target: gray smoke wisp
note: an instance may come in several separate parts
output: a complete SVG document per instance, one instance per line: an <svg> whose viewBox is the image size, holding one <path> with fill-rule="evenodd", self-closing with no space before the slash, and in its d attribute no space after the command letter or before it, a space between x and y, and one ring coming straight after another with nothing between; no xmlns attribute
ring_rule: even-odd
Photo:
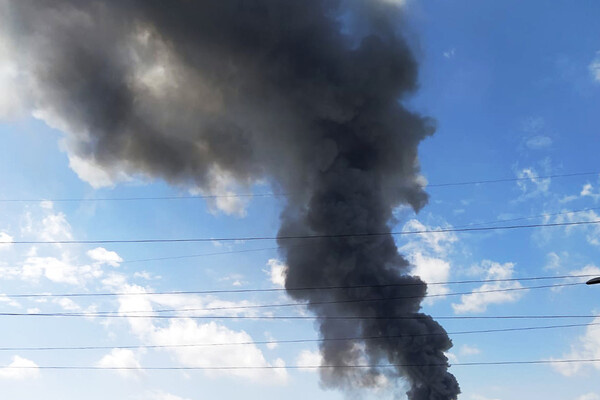
<svg viewBox="0 0 600 400"><path fill-rule="evenodd" d="M395 206L408 205L419 211L428 201L419 179L418 144L434 132L432 121L404 108L400 102L417 88L417 63L399 31L403 16L391 0L230 0L226 1L98 0L21 0L0 2L0 16L26 81L35 114L66 131L65 145L73 165L84 179L116 179L122 174L164 179L174 185L210 191L225 177L247 187L260 179L268 179L277 189L291 194L282 213L279 235L321 235L345 233L389 232ZM440 324L419 313L426 286L418 277L409 276L410 265L399 253L391 235L373 237L313 239L299 247L294 240L278 240L287 265L286 287L300 287L384 284L392 282L418 283L412 286L360 288L352 290L289 292L290 297L306 301L317 319L321 337L406 335L399 338L355 342L323 341L320 348L325 366L389 363L412 365L395 369L327 368L320 373L323 386L350 391L358 387L378 387L387 382L408 382L410 400L455 400L460 390L454 376L447 371L445 353L452 345ZM393 317L415 315L416 319L373 319L357 321L318 319L330 315ZM312 302L346 300L359 298L383 300L319 305ZM443 333L436 335L410 337L422 333Z"/></svg>

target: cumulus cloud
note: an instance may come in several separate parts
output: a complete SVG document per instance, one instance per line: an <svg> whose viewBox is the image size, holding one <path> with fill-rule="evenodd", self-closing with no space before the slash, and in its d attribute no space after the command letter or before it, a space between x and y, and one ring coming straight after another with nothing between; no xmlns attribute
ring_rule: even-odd
<svg viewBox="0 0 600 400"><path fill-rule="evenodd" d="M588 226L566 226L564 229L565 234L568 235L572 234L575 230L585 233L585 237L588 243L595 246L600 246L600 224L593 224ZM558 215L552 220L547 220L556 223L567 223L583 221L600 221L600 216L595 211L590 210L585 212L571 213ZM551 228L543 228L540 234L549 235L556 231Z"/></svg>
<svg viewBox="0 0 600 400"><path fill-rule="evenodd" d="M475 355L477 355L481 353L481 351L478 347L474 346L467 345L463 345L460 349L460 354L464 356Z"/></svg>
<svg viewBox="0 0 600 400"><path fill-rule="evenodd" d="M152 400L189 400L191 399L181 397L173 394L161 391L153 391L148 393L146 398Z"/></svg>
<svg viewBox="0 0 600 400"><path fill-rule="evenodd" d="M449 292L448 286L440 284L431 285L431 283L436 283L448 281L450 274L450 263L440 258L429 257L422 254L422 253L417 252L408 254L409 259L414 266L412 273L413 275L418 276L424 281L430 284L427 289L428 296L436 296L426 298L426 302L431 303L441 296Z"/></svg>
<svg viewBox="0 0 600 400"><path fill-rule="evenodd" d="M62 297L62 298L55 299L54 302L60 306L60 307L66 311L80 311L81 307L72 300L71 299L66 297Z"/></svg>
<svg viewBox="0 0 600 400"><path fill-rule="evenodd" d="M570 351L564 354L561 359L551 358L551 360L556 361L563 359L600 359L600 316L591 322L599 325L591 325L586 328L586 332L575 340L571 347ZM566 376L571 376L575 375L587 367L600 370L600 364L596 363L554 363L553 366L558 372Z"/></svg>
<svg viewBox="0 0 600 400"><path fill-rule="evenodd" d="M55 214L50 214L43 218L41 222L42 228L39 234L42 239L48 241L69 240L73 239L71 227L64 213L60 212Z"/></svg>
<svg viewBox="0 0 600 400"><path fill-rule="evenodd" d="M600 276L600 268L592 264L589 264L578 270L574 270L569 273L572 275L589 275Z"/></svg>
<svg viewBox="0 0 600 400"><path fill-rule="evenodd" d="M599 395L595 393L588 393L578 397L577 400L600 400L600 395Z"/></svg>
<svg viewBox="0 0 600 400"><path fill-rule="evenodd" d="M136 377L141 373L141 366L136 355L132 350L126 349L113 349L107 354L103 356L97 364L98 367L111 369L114 368L125 368L114 370L120 375L127 378Z"/></svg>
<svg viewBox="0 0 600 400"><path fill-rule="evenodd" d="M0 232L0 251L9 249L12 245L11 242L15 241L14 240L12 236L5 232Z"/></svg>
<svg viewBox="0 0 600 400"><path fill-rule="evenodd" d="M470 399L473 400L501 400L496 398L491 398L476 394L474 394L470 396Z"/></svg>
<svg viewBox="0 0 600 400"><path fill-rule="evenodd" d="M323 360L322 356L318 350L302 350L299 354L296 359L296 365L303 368L300 370L309 371L316 371L316 368L311 368L309 367L320 366Z"/></svg>
<svg viewBox="0 0 600 400"><path fill-rule="evenodd" d="M226 352L219 346L205 346L163 349L168 353L182 366L193 367L242 366L278 367L271 369L213 370L204 371L206 375L213 377L224 375L235 376L266 384L284 384L289 378L282 359L267 361L262 352L255 344L228 347ZM127 318L131 331L145 343L153 345L178 344L201 344L243 342L253 343L253 338L244 331L237 331L215 322L203 324L187 318L169 320L168 325L158 325L150 318ZM244 308L254 304L246 300L238 302L225 300L212 296L180 295L149 296L119 296L119 312L123 315L133 312L154 315L154 307L161 308L197 310L192 313L184 311L179 312L179 316L209 315L212 311L201 311L197 309L226 307L218 313L225 315L257 315L257 310ZM128 284L123 275L112 274L102 282L114 291L132 293L147 293L148 289L141 286Z"/></svg>
<svg viewBox="0 0 600 400"><path fill-rule="evenodd" d="M10 306L15 307L19 307L22 305L15 300L9 297L5 294L0 294L0 303L4 303L9 305ZM0 277L2 277L2 276L0 273Z"/></svg>
<svg viewBox="0 0 600 400"><path fill-rule="evenodd" d="M75 154L69 153L68 156L69 162L69 166L77 175L81 180L91 185L94 189L98 189L108 187L113 187L116 183L128 181L132 180L133 178L121 171L118 171L105 169L95 163L93 159L79 157ZM37 115L43 120L48 123L50 119L48 116Z"/></svg>
<svg viewBox="0 0 600 400"><path fill-rule="evenodd" d="M461 296L461 303L452 303L452 307L455 313L477 313L486 312L488 305L515 302L522 297L522 291L499 291L489 292L493 290L515 289L523 287L518 281L512 281L508 282L495 282L485 283L474 290L469 294ZM487 280L502 279L509 279L513 277L514 267L514 263L506 263L502 264L488 260L484 260L479 266L475 266L474 270Z"/></svg>
<svg viewBox="0 0 600 400"><path fill-rule="evenodd" d="M65 257L61 259L54 257L39 257L28 257L21 268L14 268L4 271L5 275L10 274L9 277L18 278L27 281L37 281L43 277L55 283L61 283L80 286L89 281L100 278L103 274L102 269L97 265L78 265Z"/></svg>
<svg viewBox="0 0 600 400"><path fill-rule="evenodd" d="M271 363L267 361L259 348L254 345L244 345L242 346L229 346L225 352L221 346L202 346L189 348L174 348L168 350L181 365L189 367L212 367L235 366L250 367L254 366L265 367L284 367L285 363L280 359L276 359ZM199 324L190 319L170 321L167 327L155 328L151 335L151 339L154 344L170 344L174 343L183 344L222 343L253 342L252 336L243 331L235 331L214 322ZM236 370L207 370L206 375L213 376L227 374L250 379L257 382L266 381L272 384L281 384L287 382L287 373L285 369L238 369Z"/></svg>
<svg viewBox="0 0 600 400"><path fill-rule="evenodd" d="M266 271L269 275L270 279L273 284L279 287L284 287L285 283L285 278L287 271L287 267L284 263L277 259L272 258L268 260L267 265L270 268Z"/></svg>
<svg viewBox="0 0 600 400"><path fill-rule="evenodd" d="M0 368L0 379L13 380L22 380L36 378L39 376L39 370L38 365L34 362L25 358L18 356L14 356L11 363L5 368Z"/></svg>
<svg viewBox="0 0 600 400"><path fill-rule="evenodd" d="M94 249L87 251L87 255L93 260L101 264L106 264L114 267L118 267L123 260L117 253L113 251L109 251L101 247L99 247Z"/></svg>
<svg viewBox="0 0 600 400"><path fill-rule="evenodd" d="M449 290L448 286L437 283L449 281L451 266L447 258L458 238L454 233L427 233L413 236L399 249L405 255L413 266L412 274L418 276L427 283L435 283L427 287L427 294L433 297L428 297L425 301L430 304L439 299L441 295L447 294ZM415 219L411 219L403 226L403 231L415 231L438 230L449 226L428 226Z"/></svg>

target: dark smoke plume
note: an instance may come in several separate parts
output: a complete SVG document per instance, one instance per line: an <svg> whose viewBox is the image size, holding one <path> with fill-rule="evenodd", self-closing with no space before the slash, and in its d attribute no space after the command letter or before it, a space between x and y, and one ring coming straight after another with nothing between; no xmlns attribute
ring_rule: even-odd
<svg viewBox="0 0 600 400"><path fill-rule="evenodd" d="M347 233L389 232L393 208L406 203L418 211L428 200L419 181L418 144L434 131L430 120L405 109L400 101L417 88L417 63L398 30L403 18L391 0L203 0L192 1L132 0L2 0L0 14L29 87L33 104L39 115L67 132L66 145L72 161L94 165L116 178L120 172L164 179L173 184L210 190L224 173L246 187L259 179L269 179L278 189L291 194L282 215L279 235L321 235ZM366 285L406 282L413 286L329 291L289 292L291 297L307 301L317 317L322 338L353 336L405 336L398 338L349 342L324 340L321 345L324 366L389 363L408 365L394 369L330 368L321 372L323 386L344 389L380 386L383 380L403 377L410 386L408 397L414 400L455 400L460 388L448 370L444 352L452 346L443 328L419 310L427 286L418 278L409 276L409 264L399 253L391 235L370 237L312 239L299 247L294 240L278 240L288 264L286 287ZM348 320L318 318L333 315L415 318ZM379 301L343 302L356 299L383 299ZM312 304L340 300L337 304Z"/></svg>

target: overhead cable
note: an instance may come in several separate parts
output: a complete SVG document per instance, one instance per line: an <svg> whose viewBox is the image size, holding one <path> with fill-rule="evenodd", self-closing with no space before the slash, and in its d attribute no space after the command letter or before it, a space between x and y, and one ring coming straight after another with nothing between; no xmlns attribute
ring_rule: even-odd
<svg viewBox="0 0 600 400"><path fill-rule="evenodd" d="M270 192L266 193L241 193L192 195L172 196L142 196L120 197L62 198L10 198L0 199L0 202L40 202L44 201L61 202L80 202L103 201L135 201L158 200L175 200L198 199L237 198L282 197L287 197L291 193L283 193ZM562 178L598 175L600 172L578 172L574 173L557 174L507 178L484 180L479 180L456 182L436 183L428 184L423 187L428 188L462 186L524 181L540 179Z"/></svg>
<svg viewBox="0 0 600 400"><path fill-rule="evenodd" d="M487 231L510 230L530 228L556 227L563 226L579 226L600 224L600 220L594 220L590 221L584 221L553 223L521 225L514 225L487 227L457 228L423 229L425 230L381 232L351 233L329 234L303 235L265 236L232 237L212 238L181 238L132 239L114 240L110 239L104 240L52 240L48 241L30 240L8 240L0 241L0 244L114 244L119 243L123 244L132 243L182 243L203 242L226 241L246 241L283 240L320 239L358 238L367 237L398 236L420 234L483 232Z"/></svg>
<svg viewBox="0 0 600 400"><path fill-rule="evenodd" d="M420 282L406 282L402 283L396 283L365 285L343 285L311 287L281 288L274 288L260 289L256 288L238 289L212 289L185 291L123 292L104 292L82 293L26 293L8 294L4 293L5 296L16 298L35 298L40 297L44 298L59 297L100 297L123 296L173 295L212 294L258 293L283 292L322 290L337 290L350 289L373 288L398 287L420 286L424 284ZM472 284L487 283L510 282L565 279L587 278L597 276L597 274L579 274L575 275L564 275L531 277L470 280L442 281L438 282L426 282L427 286L461 284Z"/></svg>
<svg viewBox="0 0 600 400"><path fill-rule="evenodd" d="M409 338L428 336L457 335L513 332L543 330L593 326L600 325L600 323L586 323L584 324L552 325L542 326L493 329L450 332L395 335L367 336L332 338L276 340L258 341L232 342L199 343L189 344L172 344L150 345L131 345L109 346L72 346L62 347L58 346L48 347L0 347L0 351L59 351L82 350L101 350L124 349L152 349L175 348L192 348L203 347L257 345L270 345L289 344L336 341L352 341L383 340Z"/></svg>

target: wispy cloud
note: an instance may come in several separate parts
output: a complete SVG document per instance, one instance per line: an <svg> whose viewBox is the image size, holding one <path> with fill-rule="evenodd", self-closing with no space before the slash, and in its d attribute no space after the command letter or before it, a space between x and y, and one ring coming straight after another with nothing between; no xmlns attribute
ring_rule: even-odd
<svg viewBox="0 0 600 400"><path fill-rule="evenodd" d="M516 302L522 297L522 291L500 291L506 289L512 289L523 287L518 281L511 281L509 282L498 282L486 283L475 289L469 294L461 296L461 302L452 304L455 313L477 313L486 312L488 305ZM480 271L479 275L487 279L509 279L513 277L514 267L514 263L506 263L502 264L485 259L482 263L474 268L475 271ZM499 290L493 292L490 290Z"/></svg>

